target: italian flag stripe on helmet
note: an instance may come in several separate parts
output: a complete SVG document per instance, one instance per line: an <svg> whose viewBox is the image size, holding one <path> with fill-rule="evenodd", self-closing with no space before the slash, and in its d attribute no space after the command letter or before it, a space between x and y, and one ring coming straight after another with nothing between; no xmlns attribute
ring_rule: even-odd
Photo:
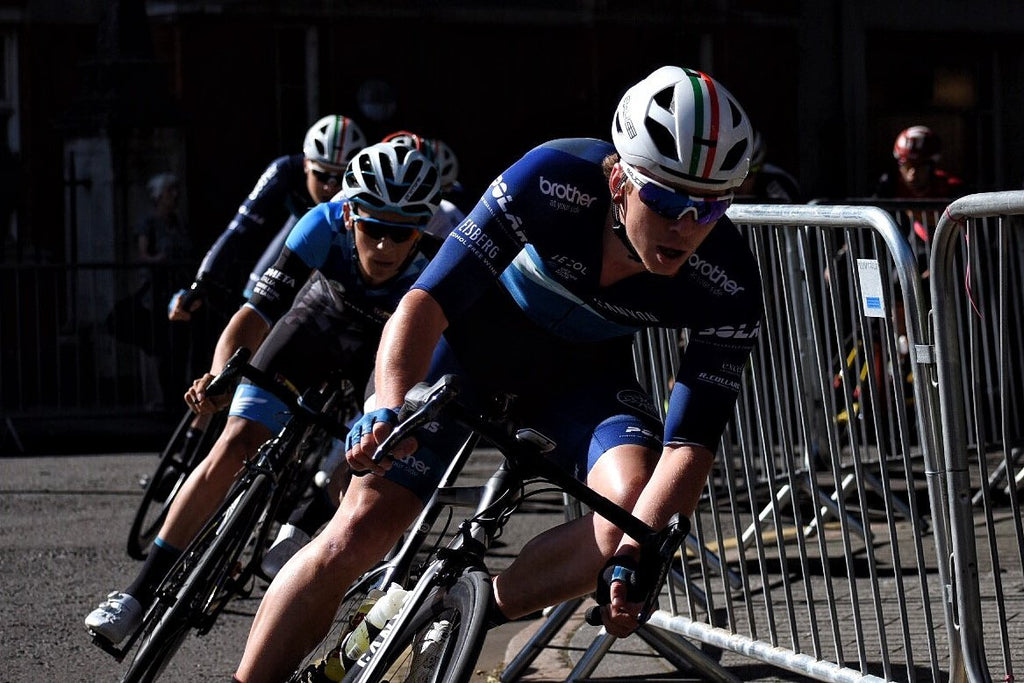
<svg viewBox="0 0 1024 683"><path fill-rule="evenodd" d="M715 86L715 82L702 72L687 70L690 80L695 102L694 143L691 154L690 171L693 175L698 175L705 178L712 174L719 132L720 110L720 100ZM703 170L699 170L702 150L706 150ZM698 132L704 131L708 128L706 137L702 138L697 137ZM710 115L709 120L705 121L705 111Z"/></svg>
<svg viewBox="0 0 1024 683"><path fill-rule="evenodd" d="M342 159L338 157L344 152L344 142L345 138L344 134L346 126L346 121L344 117L339 116L335 115L334 137L335 139L333 148L335 151L335 157L332 161L336 164L340 163Z"/></svg>

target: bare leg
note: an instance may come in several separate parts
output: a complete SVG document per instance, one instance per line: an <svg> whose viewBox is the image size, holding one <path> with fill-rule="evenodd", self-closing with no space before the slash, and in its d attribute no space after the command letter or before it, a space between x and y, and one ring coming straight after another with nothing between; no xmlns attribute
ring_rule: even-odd
<svg viewBox="0 0 1024 683"><path fill-rule="evenodd" d="M496 599L504 614L510 618L516 618L553 604L594 591L597 573L619 545L622 531L599 516L592 513L581 518L548 530L530 541L510 567L495 579L494 587ZM621 446L604 453L588 476L588 486L626 509L631 509L654 470L657 453L637 446ZM537 581L537 576L544 576L543 581ZM564 548L573 548L567 555Z"/></svg>
<svg viewBox="0 0 1024 683"><path fill-rule="evenodd" d="M390 550L422 509L421 501L407 489L375 476L353 477L337 512L321 534L286 563L269 588L256 614L236 676L246 683L284 680L291 674L305 655L325 636L348 586Z"/></svg>
<svg viewBox="0 0 1024 683"><path fill-rule="evenodd" d="M184 549L224 499L245 459L254 455L262 444L272 436L271 432L259 423L236 417L229 417L223 432L209 453L191 473L173 502L158 536L171 545L180 549Z"/></svg>

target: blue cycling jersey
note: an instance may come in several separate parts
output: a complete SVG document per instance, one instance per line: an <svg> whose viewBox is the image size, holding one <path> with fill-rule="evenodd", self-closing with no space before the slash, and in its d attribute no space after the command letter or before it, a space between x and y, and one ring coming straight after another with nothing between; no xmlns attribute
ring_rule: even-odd
<svg viewBox="0 0 1024 683"><path fill-rule="evenodd" d="M246 305L259 313L273 328L253 358L253 364L268 373L286 379L300 391L323 379L325 369L339 367L360 393L372 369L373 359L384 324L401 298L425 267L428 258L415 249L394 278L376 286L369 286L360 274L354 234L345 228L343 217L344 201L320 204L304 215L290 232L279 258L263 275ZM230 407L230 414L262 423L273 432L279 431L289 417L284 404L270 392L249 384L241 384Z"/></svg>
<svg viewBox="0 0 1024 683"><path fill-rule="evenodd" d="M607 286L600 285L604 237L610 210L610 194L601 163L615 148L603 141L581 138L556 140L538 146L500 175L490 186L477 205L448 238L416 284L437 299L450 323L446 335L460 361L484 372L504 373L501 382L521 380L539 387L575 372L572 382L587 374L600 375L605 368L579 366L600 357L590 351L628 339L641 328L689 328L690 338L681 357L665 425L664 442L701 444L714 450L733 409L743 370L756 340L763 309L758 267L745 241L728 219L723 217L677 275L668 277L643 272ZM473 322L487 316L479 302L502 306L494 285L515 304L492 324L501 324L517 310L523 319L512 340L494 340L500 349L473 343ZM560 348L557 362L543 364L548 348ZM522 363L517 376L507 368Z"/></svg>
<svg viewBox="0 0 1024 683"><path fill-rule="evenodd" d="M241 204L227 228L209 249L200 266L196 278L214 282L236 297L240 297L260 256L289 219L302 217L315 203L307 190L304 157L301 153L277 158L269 164L250 193Z"/></svg>
<svg viewBox="0 0 1024 683"><path fill-rule="evenodd" d="M344 200L319 204L309 211L297 222L285 241L285 249L275 265L268 269L254 289L253 295L246 305L256 309L271 325L287 311L299 289L315 269L331 283L323 295L332 297L339 310L347 310L367 321L383 325L403 295L416 280L428 263L427 257L416 250L412 253L409 260L395 276L381 285L369 286L360 274L354 234L345 228L343 214Z"/></svg>

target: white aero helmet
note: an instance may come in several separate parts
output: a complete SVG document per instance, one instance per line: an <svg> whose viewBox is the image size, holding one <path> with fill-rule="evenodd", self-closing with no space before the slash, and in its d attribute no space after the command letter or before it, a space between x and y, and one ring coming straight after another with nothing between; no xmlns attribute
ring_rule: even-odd
<svg viewBox="0 0 1024 683"><path fill-rule="evenodd" d="M409 145L395 141L375 143L356 154L346 169L341 192L349 201L373 210L393 212L403 216L418 217L425 223L437 211L441 197L440 175L436 166L426 155Z"/></svg>
<svg viewBox="0 0 1024 683"><path fill-rule="evenodd" d="M320 119L307 131L303 146L303 153L306 159L325 165L344 169L355 155L366 146L367 140L360 128L352 119L341 115L329 115Z"/></svg>
<svg viewBox="0 0 1024 683"><path fill-rule="evenodd" d="M663 66L627 90L616 109L612 125L612 140L621 159L633 166L643 167L655 176L671 183L678 183L695 192L704 190L713 192L728 191L738 187L747 175L753 150L752 127L747 116L737 101L721 84L702 72L673 66Z"/></svg>

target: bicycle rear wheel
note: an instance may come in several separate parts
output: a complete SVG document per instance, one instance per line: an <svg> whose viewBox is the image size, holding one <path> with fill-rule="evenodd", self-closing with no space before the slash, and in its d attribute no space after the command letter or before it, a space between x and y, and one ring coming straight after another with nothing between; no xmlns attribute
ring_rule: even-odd
<svg viewBox="0 0 1024 683"><path fill-rule="evenodd" d="M187 410L162 452L156 468L146 486L128 534L127 543L127 552L133 559L144 560L148 554L150 545L157 534L177 493L190 473L207 454L223 428L226 418L226 410L213 414L201 438L186 452L186 433L195 415Z"/></svg>
<svg viewBox="0 0 1024 683"><path fill-rule="evenodd" d="M147 614L147 622L140 646L129 668L122 679L122 683L141 683L155 680L164 669L192 627L201 633L208 631L215 619L243 582L251 561L242 559L243 554L252 552L253 539L261 538L260 528L265 522L271 503L274 483L267 474L254 475L250 485L236 489L217 517L211 520L178 562L158 591L158 601Z"/></svg>
<svg viewBox="0 0 1024 683"><path fill-rule="evenodd" d="M407 681L438 683L466 683L471 678L486 635L486 613L491 591L491 579L485 570L467 569L449 586L439 586L429 592L417 607L408 625L400 632L388 632L387 628L370 649L376 656L365 656L353 665L343 680L348 682ZM381 661L380 675L371 675L367 668L373 660Z"/></svg>

